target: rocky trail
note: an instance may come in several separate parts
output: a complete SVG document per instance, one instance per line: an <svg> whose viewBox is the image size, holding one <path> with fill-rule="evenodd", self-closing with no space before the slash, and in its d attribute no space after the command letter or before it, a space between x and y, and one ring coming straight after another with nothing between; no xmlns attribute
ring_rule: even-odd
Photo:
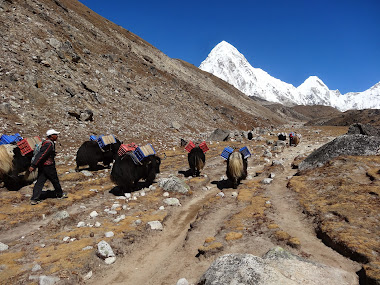
<svg viewBox="0 0 380 285"><path fill-rule="evenodd" d="M254 255L261 256L270 249L278 245L285 246L280 242L276 241L268 231L262 230L245 234L242 238L227 242L217 254L200 255L198 250L208 237L218 237L223 230L223 224L234 215L243 210L244 204L234 202L232 189L221 189L225 196L213 204L208 201L221 191L216 185L208 182L220 180L225 171L225 165L220 163L220 158L213 158L207 161L204 171L208 177L206 185L212 185L207 191L200 189L196 190L193 197L185 202L178 208L173 211L168 219L164 221L164 231L148 235L143 242L133 246L125 256L110 267L88 283L95 284L174 284L181 278L186 278L190 284L194 284L210 265L217 256L228 253L249 253ZM322 243L316 236L311 219L306 216L299 207L295 194L286 187L288 179L297 172L290 165L297 155L307 154L324 143L315 143L311 146L308 141L304 141L297 148L287 148L275 159L282 162L285 167L283 172L275 176L271 184L264 186L264 194L271 205L266 216L281 229L299 240L300 246L295 248L287 247L295 254L323 264L342 269L353 274L361 268L356 263L342 256ZM263 165L249 166L249 174L253 180L255 173L264 167ZM200 213L206 210L206 214ZM237 188L243 187L244 183Z"/></svg>
<svg viewBox="0 0 380 285"><path fill-rule="evenodd" d="M0 283L29 284L48 276L57 284L128 284L167 285L176 284L180 278L185 278L191 284L195 284L216 258L229 253L243 253L261 257L270 250L278 246L304 259L338 269L347 273L350 281L344 284L359 284L356 273L362 265L343 256L324 244L316 235L314 219L303 212L296 193L286 186L297 171L292 165L297 157L304 157L320 146L335 138L335 133L315 138L313 130L303 129L304 138L296 148L286 146L269 158L263 156L270 147L266 144L274 137L253 141L227 142L210 144L210 150L206 155L206 165L199 177L186 177L188 167L186 151L177 147L159 154L168 158L162 161L161 172L152 186L132 193L129 197L113 195L110 191L114 186L109 177L109 169L75 172L70 158L58 166L62 185L69 193L69 198L63 200L47 199L35 207L28 204L33 185L26 186L15 192L1 188L0 197L2 204L0 208L1 222L0 241L10 247L0 255ZM248 145L253 155L248 160L248 177L234 190L226 181L226 164L220 156L223 147L234 144L238 147ZM173 176L177 177L188 185L189 193L166 192L159 182ZM98 243L104 240L110 244L117 259L109 265L103 259L98 257ZM180 205L164 205L165 197L178 198ZM149 226L150 221L159 221L162 225L162 231ZM263 183L268 177L272 178L269 183ZM59 160L69 157L66 153Z"/></svg>

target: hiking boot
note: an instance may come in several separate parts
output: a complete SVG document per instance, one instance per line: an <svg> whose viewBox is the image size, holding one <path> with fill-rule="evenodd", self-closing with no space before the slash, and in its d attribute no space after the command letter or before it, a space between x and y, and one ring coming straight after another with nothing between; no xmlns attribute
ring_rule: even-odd
<svg viewBox="0 0 380 285"><path fill-rule="evenodd" d="M40 201L36 200L31 200L30 204L32 205L36 205L39 204Z"/></svg>
<svg viewBox="0 0 380 285"><path fill-rule="evenodd" d="M57 199L61 199L68 198L68 197L67 193L62 193L62 195L57 195Z"/></svg>

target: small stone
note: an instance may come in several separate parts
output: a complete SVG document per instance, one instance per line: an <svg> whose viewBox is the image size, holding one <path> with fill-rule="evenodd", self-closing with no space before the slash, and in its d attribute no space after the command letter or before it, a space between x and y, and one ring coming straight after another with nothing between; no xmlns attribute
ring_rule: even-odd
<svg viewBox="0 0 380 285"><path fill-rule="evenodd" d="M189 285L190 283L186 280L188 279L182 278L178 280L176 284L177 285Z"/></svg>
<svg viewBox="0 0 380 285"><path fill-rule="evenodd" d="M90 271L83 277L83 280L88 280L92 277L93 273L94 272Z"/></svg>
<svg viewBox="0 0 380 285"><path fill-rule="evenodd" d="M116 261L116 257L114 255L113 257L109 257L105 259L105 263L108 265L112 264Z"/></svg>
<svg viewBox="0 0 380 285"><path fill-rule="evenodd" d="M9 246L5 244L0 242L0 251L3 251L8 250Z"/></svg>
<svg viewBox="0 0 380 285"><path fill-rule="evenodd" d="M152 230L163 230L163 226L162 226L161 222L157 221L150 221L152 222L148 222L148 224Z"/></svg>
<svg viewBox="0 0 380 285"><path fill-rule="evenodd" d="M113 237L114 235L114 234L111 230L110 232L106 232L105 235L105 237Z"/></svg>
<svg viewBox="0 0 380 285"><path fill-rule="evenodd" d="M41 270L41 266L39 264L35 264L32 269L32 272L35 272Z"/></svg>
<svg viewBox="0 0 380 285"><path fill-rule="evenodd" d="M81 249L84 250L82 251L93 249L93 246L87 246Z"/></svg>
<svg viewBox="0 0 380 285"><path fill-rule="evenodd" d="M176 198L167 198L163 201L166 205L173 206L181 206L181 205L178 199Z"/></svg>
<svg viewBox="0 0 380 285"><path fill-rule="evenodd" d="M114 257L115 255L111 247L106 241L103 240L98 243L98 253L97 251L98 256L104 259L108 258L109 257Z"/></svg>

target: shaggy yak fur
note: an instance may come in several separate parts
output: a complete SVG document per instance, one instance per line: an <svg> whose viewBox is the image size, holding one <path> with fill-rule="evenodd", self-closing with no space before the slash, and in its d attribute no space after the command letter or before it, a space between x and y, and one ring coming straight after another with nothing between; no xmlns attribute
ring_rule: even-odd
<svg viewBox="0 0 380 285"><path fill-rule="evenodd" d="M34 181L37 177L37 170L32 171L34 172L29 172L29 167L31 164L31 160L33 156L33 152L29 153L24 156L21 153L20 149L17 145L9 144L4 145L0 145L0 181L4 182L4 186L9 190L18 190L22 187L29 184ZM25 173L22 175L23 171Z"/></svg>
<svg viewBox="0 0 380 285"><path fill-rule="evenodd" d="M236 152L231 153L227 160L227 167L226 174L228 178L232 183L233 184L233 188L236 189L239 184L241 180L245 179L247 176L247 159L244 159L243 155L239 152L235 151Z"/></svg>
<svg viewBox="0 0 380 285"><path fill-rule="evenodd" d="M137 190L137 185L139 180L141 179L145 180L145 187L151 185L156 177L156 173L160 173L160 169L161 159L155 155L151 155L144 158L141 162L141 164L135 164L131 156L127 154L121 157L118 155L113 165L111 173L111 180L119 186L119 193L129 193L133 191Z"/></svg>
<svg viewBox="0 0 380 285"><path fill-rule="evenodd" d="M108 145L103 149L101 149L96 141L87 141L82 144L79 148L77 152L76 159L76 171L79 171L79 167L88 165L90 170L98 170L98 162L102 162L104 167L108 167L114 160L117 155L117 150L118 152L121 142L116 138L116 143Z"/></svg>
<svg viewBox="0 0 380 285"><path fill-rule="evenodd" d="M197 147L195 147L189 152L188 157L188 161L191 172L193 176L195 176L199 177L200 175L200 171L204 168L205 162L205 155L204 153L198 145Z"/></svg>
<svg viewBox="0 0 380 285"><path fill-rule="evenodd" d="M292 140L292 145L297 146L299 144L300 140L300 138L296 135L295 135Z"/></svg>

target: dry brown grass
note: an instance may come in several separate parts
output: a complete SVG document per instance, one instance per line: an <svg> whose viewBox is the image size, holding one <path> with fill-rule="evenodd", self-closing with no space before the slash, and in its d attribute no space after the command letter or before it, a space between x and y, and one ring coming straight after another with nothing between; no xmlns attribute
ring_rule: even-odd
<svg viewBox="0 0 380 285"><path fill-rule="evenodd" d="M379 184L380 156L357 157L347 156L336 158L323 167L311 170L300 176L293 177L289 183L289 187L297 193L301 204L309 215L313 216L317 222L321 238L328 244L343 254L351 258L368 264L365 268L370 277L379 279L378 270L373 269L371 264L378 261L380 244L379 211L380 213Z"/></svg>

